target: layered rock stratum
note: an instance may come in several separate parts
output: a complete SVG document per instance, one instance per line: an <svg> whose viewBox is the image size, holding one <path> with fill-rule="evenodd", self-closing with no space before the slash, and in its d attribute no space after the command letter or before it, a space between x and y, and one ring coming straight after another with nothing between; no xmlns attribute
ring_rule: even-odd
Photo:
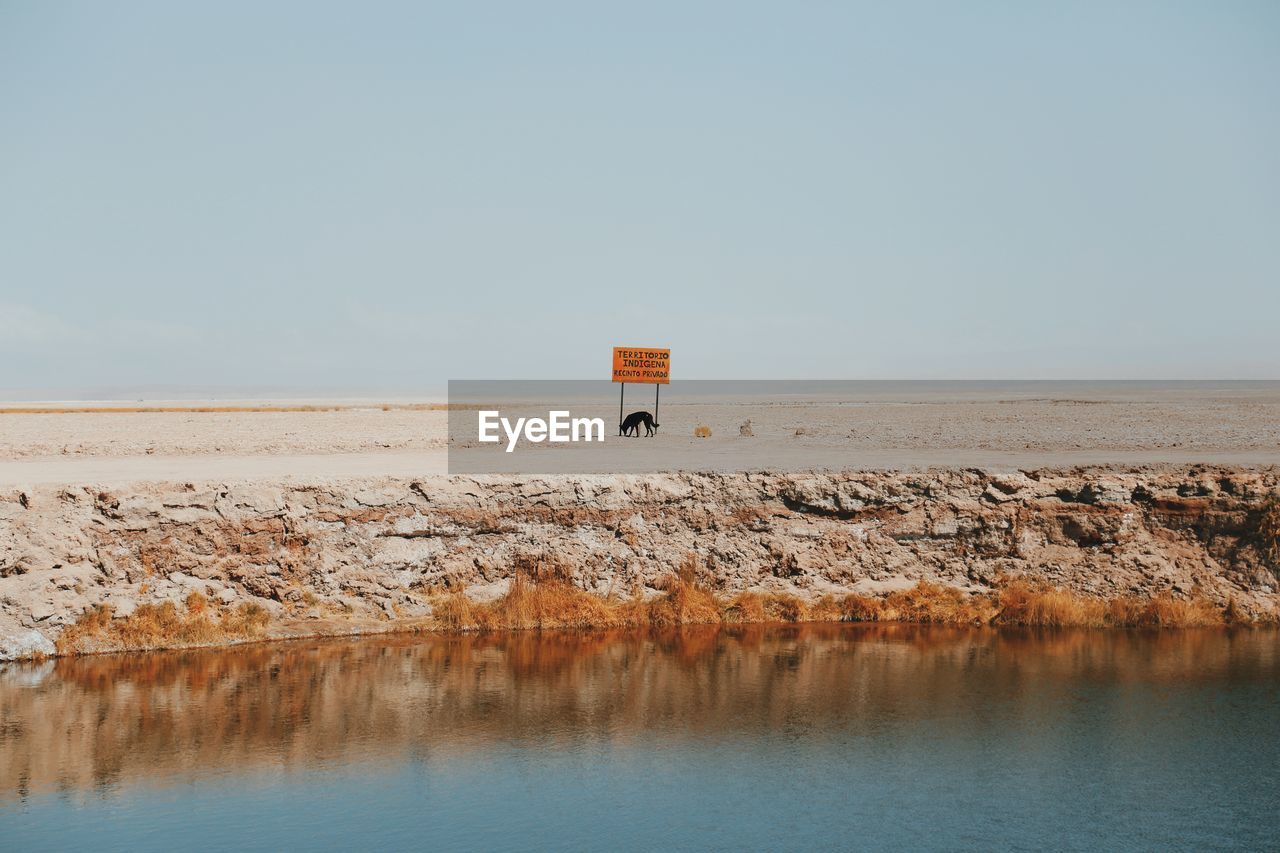
<svg viewBox="0 0 1280 853"><path fill-rule="evenodd" d="M0 656L11 658L51 653L61 632L95 607L109 604L113 618L127 617L141 604L185 601L194 592L219 607L254 603L269 614L269 637L395 629L429 617L440 590L463 590L474 599L496 598L527 561L553 557L578 587L602 595L655 594L665 577L692 559L703 583L724 594L748 591L787 593L806 598L845 593L881 593L929 581L975 591L1018 576L1094 596L1200 596L1255 616L1273 619L1278 607L1273 531L1265 528L1280 482L1277 468L1183 466L1005 471L938 469L911 472L677 473L636 476L367 478L297 482L157 483L110 489L86 485L11 490L0 495Z"/></svg>

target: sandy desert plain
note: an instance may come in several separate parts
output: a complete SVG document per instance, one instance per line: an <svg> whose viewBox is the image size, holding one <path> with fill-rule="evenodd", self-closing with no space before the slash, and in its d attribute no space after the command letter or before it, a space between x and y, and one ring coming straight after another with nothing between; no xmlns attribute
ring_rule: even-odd
<svg viewBox="0 0 1280 853"><path fill-rule="evenodd" d="M1043 383L892 383L842 399L808 398L678 400L663 402L659 435L627 446L636 471L650 470L653 451L683 470L744 470L797 468L904 469L937 466L1006 468L1199 463L1261 465L1280 464L1280 382ZM444 400L249 400L30 403L0 403L0 486L91 483L113 484L167 480L258 480L294 477L415 476L447 472L448 414ZM611 425L615 405L608 399L597 408ZM709 440L692 436L698 424L712 428ZM753 436L743 439L738 428L749 419ZM648 408L647 399L628 408Z"/></svg>

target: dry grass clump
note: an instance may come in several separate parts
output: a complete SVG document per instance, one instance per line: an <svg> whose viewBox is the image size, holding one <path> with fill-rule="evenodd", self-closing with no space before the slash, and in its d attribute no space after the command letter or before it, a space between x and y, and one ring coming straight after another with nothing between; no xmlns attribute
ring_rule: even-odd
<svg viewBox="0 0 1280 853"><path fill-rule="evenodd" d="M999 610L994 621L999 624L1048 627L1099 627L1107 624L1107 604L1100 598L1079 595L1064 589L1053 587L1047 584L1034 584L1020 578L997 590L996 600Z"/></svg>
<svg viewBox="0 0 1280 853"><path fill-rule="evenodd" d="M853 594L838 598L829 595L810 601L784 593L743 592L725 601L699 582L697 561L691 555L677 572L659 582L663 595L648 601L638 594L628 599L601 598L556 578L538 581L523 573L517 574L508 593L493 603L477 604L458 591L435 601L434 618L441 627L452 629L604 628L689 625L693 624L839 621L924 623L954 625L1009 625L1037 627L1196 627L1251 622L1252 618L1231 601L1224 609L1200 594L1183 599L1167 593L1149 599L1129 597L1108 600L1020 578L1004 582L992 593L973 593L954 587L927 581L880 596Z"/></svg>
<svg viewBox="0 0 1280 853"><path fill-rule="evenodd" d="M970 595L957 588L921 580L909 589L893 591L884 597L877 621L901 621L923 623L959 625L964 624L988 624L995 615L995 607L989 597L981 595Z"/></svg>
<svg viewBox="0 0 1280 853"><path fill-rule="evenodd" d="M845 614L844 601L828 594L822 596L816 600L808 603L808 621L843 621Z"/></svg>
<svg viewBox="0 0 1280 853"><path fill-rule="evenodd" d="M110 605L98 605L84 611L77 621L63 630L56 643L58 653L68 653L80 651L81 640L85 638L96 637L105 633L112 621L113 611Z"/></svg>
<svg viewBox="0 0 1280 853"><path fill-rule="evenodd" d="M699 566L695 555L691 554L685 558L676 574L663 579L659 587L667 594L663 597L646 603L648 624L656 625L673 625L715 623L722 621L722 608L716 596L698 582Z"/></svg>
<svg viewBox="0 0 1280 853"><path fill-rule="evenodd" d="M172 601L139 605L129 616L115 619L110 605L99 605L86 611L77 622L67 627L59 637L56 644L58 653L65 654L112 650L142 650L218 644L232 641L259 639L265 634L270 615L260 606L248 601L233 609L214 608L200 593L191 593L181 611Z"/></svg>
<svg viewBox="0 0 1280 853"><path fill-rule="evenodd" d="M725 609L723 617L725 622L734 623L754 623L763 622L767 619L763 594L752 592L744 592L733 598Z"/></svg>
<svg viewBox="0 0 1280 853"><path fill-rule="evenodd" d="M664 584L665 596L645 603L648 625L676 625L718 623L722 621L721 607L715 595L707 589L677 576Z"/></svg>
<svg viewBox="0 0 1280 853"><path fill-rule="evenodd" d="M881 616L885 608L884 603L882 599L854 593L845 597L842 603L842 612L841 617L842 621L865 622L871 622L882 621Z"/></svg>
<svg viewBox="0 0 1280 853"><path fill-rule="evenodd" d="M479 623L476 614L476 607L462 590L457 590L449 594L436 598L432 604L432 617L441 627L452 630L468 630L478 627Z"/></svg>
<svg viewBox="0 0 1280 853"><path fill-rule="evenodd" d="M711 428L704 425L700 425L695 428L693 433L695 437L702 438L709 438L712 434Z"/></svg>
<svg viewBox="0 0 1280 853"><path fill-rule="evenodd" d="M999 610L993 622L999 624L1044 627L1201 627L1245 623L1252 620L1232 601L1224 609L1200 593L1180 599L1167 592L1148 598L1125 596L1108 600L1099 597L1079 594L1043 583L1035 584L1023 579L1016 579L1002 586L995 594Z"/></svg>
<svg viewBox="0 0 1280 853"><path fill-rule="evenodd" d="M883 622L894 621L945 624L989 624L996 614L996 608L990 597L980 594L972 595L953 587L922 581L911 588L892 592L882 597L853 594L838 598L828 595L812 601L785 594L741 593L725 607L725 622L759 622L763 621L798 622L833 621Z"/></svg>
<svg viewBox="0 0 1280 853"><path fill-rule="evenodd" d="M956 588L922 581L910 589L893 592L881 598L858 595L847 596L841 603L842 618L848 621L895 621L950 624L1009 625L1040 627L1199 627L1251 621L1233 602L1223 609L1201 594L1179 599L1168 592L1152 598L1125 597L1109 600L1019 578L1004 583L991 594L980 593L968 594Z"/></svg>
<svg viewBox="0 0 1280 853"><path fill-rule="evenodd" d="M796 596L783 594L773 594L766 597L764 601L764 608L767 621L793 622L812 621L808 603Z"/></svg>
<svg viewBox="0 0 1280 853"><path fill-rule="evenodd" d="M1226 621L1226 612L1202 596L1195 596L1189 599L1177 599L1167 592L1153 598L1141 599L1130 597L1118 598L1109 603L1107 618L1109 624L1120 627L1202 627L1223 625Z"/></svg>
<svg viewBox="0 0 1280 853"><path fill-rule="evenodd" d="M443 628L462 630L577 629L655 626L718 623L722 620L722 609L716 596L697 581L697 560L690 555L675 574L663 579L659 587L665 594L650 601L637 594L629 599L604 598L580 589L564 578L571 574L566 564L556 559L517 560L521 567L516 573L506 594L494 601L485 603L472 602L461 589L433 601L433 618Z"/></svg>
<svg viewBox="0 0 1280 853"><path fill-rule="evenodd" d="M222 611L218 625L226 635L244 639L259 638L265 634L267 626L270 620L270 614L261 606L252 602L243 602L236 608Z"/></svg>
<svg viewBox="0 0 1280 853"><path fill-rule="evenodd" d="M813 622L846 620L844 601L828 595L810 602L789 594L744 592L732 599L724 609L724 621L735 623L774 622Z"/></svg>
<svg viewBox="0 0 1280 853"><path fill-rule="evenodd" d="M476 608L478 626L487 629L506 629L607 628L620 626L619 616L606 600L558 580L536 582L521 574L517 574L506 594L491 604Z"/></svg>

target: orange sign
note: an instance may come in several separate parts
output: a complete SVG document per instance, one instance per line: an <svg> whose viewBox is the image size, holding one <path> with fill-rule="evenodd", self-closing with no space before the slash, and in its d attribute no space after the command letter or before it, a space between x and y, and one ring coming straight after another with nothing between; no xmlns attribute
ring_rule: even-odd
<svg viewBox="0 0 1280 853"><path fill-rule="evenodd" d="M614 347L613 355L612 382L628 383L669 384L670 349L631 347Z"/></svg>

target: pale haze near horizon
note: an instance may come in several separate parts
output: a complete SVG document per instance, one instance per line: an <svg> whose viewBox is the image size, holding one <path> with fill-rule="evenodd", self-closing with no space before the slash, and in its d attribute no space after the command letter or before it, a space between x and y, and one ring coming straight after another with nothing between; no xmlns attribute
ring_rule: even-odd
<svg viewBox="0 0 1280 853"><path fill-rule="evenodd" d="M986 4L660 4L605 9L602 4L0 3L0 389L155 387L439 389L447 378L605 378L612 344L670 346L673 378L1280 378L1280 5L1270 3Z"/></svg>

